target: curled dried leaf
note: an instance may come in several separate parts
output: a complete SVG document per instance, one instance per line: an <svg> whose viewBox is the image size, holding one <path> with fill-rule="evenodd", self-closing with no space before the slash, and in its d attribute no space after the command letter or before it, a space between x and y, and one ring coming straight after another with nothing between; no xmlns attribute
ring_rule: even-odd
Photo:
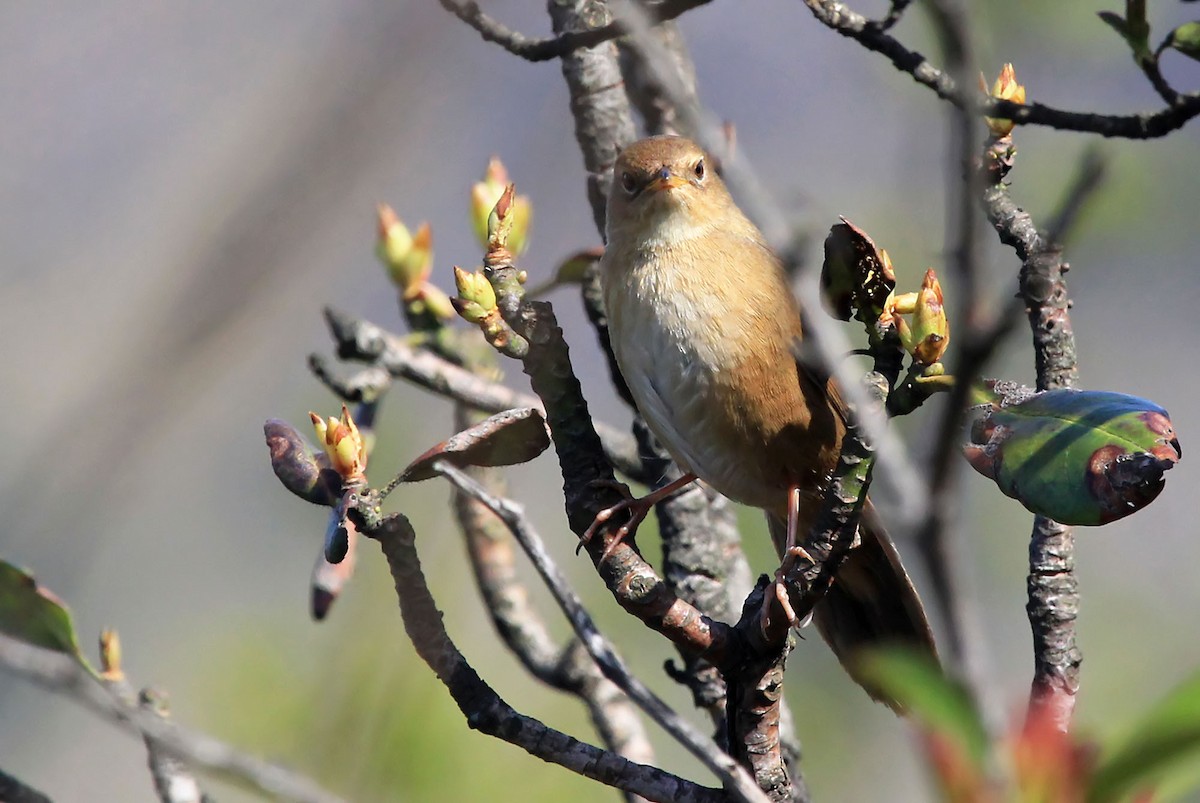
<svg viewBox="0 0 1200 803"><path fill-rule="evenodd" d="M526 462L540 455L550 444L549 434L543 416L535 408L516 408L496 414L433 447L410 464L400 477L405 482L416 482L437 476L432 466L440 459L457 466L503 466Z"/></svg>

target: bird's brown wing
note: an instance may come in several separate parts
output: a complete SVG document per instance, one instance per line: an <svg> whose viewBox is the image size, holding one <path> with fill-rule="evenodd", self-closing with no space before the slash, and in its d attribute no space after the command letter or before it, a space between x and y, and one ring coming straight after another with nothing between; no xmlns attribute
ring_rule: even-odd
<svg viewBox="0 0 1200 803"><path fill-rule="evenodd" d="M865 680L857 668L856 655L864 648L901 645L916 649L937 659L936 643L921 600L869 498L865 504L859 529L859 543L850 552L839 569L834 583L814 611L814 619L820 632L846 670L873 698L899 711L898 704ZM799 362L801 381L824 387L830 406L844 423L848 420L848 410L837 383L831 378L818 377ZM787 525L774 516L767 515L773 536L782 535Z"/></svg>

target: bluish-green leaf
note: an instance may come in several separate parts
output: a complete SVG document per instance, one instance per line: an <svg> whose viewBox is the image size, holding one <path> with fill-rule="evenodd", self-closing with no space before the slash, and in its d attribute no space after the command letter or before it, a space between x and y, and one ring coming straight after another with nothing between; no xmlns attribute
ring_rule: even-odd
<svg viewBox="0 0 1200 803"><path fill-rule="evenodd" d="M1180 447L1166 410L1144 399L1119 393L1062 389L1023 397L1019 394L1003 399L994 397L972 424L970 441L963 449L970 463L982 474L994 480L1001 491L1021 502L1027 509L1065 524L1084 525L1104 524L1135 512L1154 500L1164 487L1163 473L1181 458ZM1012 391L1001 383L993 383L992 389Z"/></svg>

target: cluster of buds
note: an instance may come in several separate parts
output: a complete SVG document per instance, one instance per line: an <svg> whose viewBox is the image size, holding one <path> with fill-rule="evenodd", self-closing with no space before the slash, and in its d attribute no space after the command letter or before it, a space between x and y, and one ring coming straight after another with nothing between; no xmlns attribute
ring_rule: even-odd
<svg viewBox="0 0 1200 803"><path fill-rule="evenodd" d="M855 318L865 324L873 347L894 332L913 359L913 367L922 379L942 375L945 369L939 364L949 344L949 328L941 288L934 270L928 268L919 291L897 294L895 270L887 251L876 244L867 233L843 217L840 223L834 225L825 241L825 256L821 276L822 291L830 313L841 320ZM911 325L904 317L911 314Z"/></svg>
<svg viewBox="0 0 1200 803"><path fill-rule="evenodd" d="M916 292L894 295L890 298L881 318L893 323L904 347L911 355L915 363L922 366L931 366L939 362L946 351L949 341L949 327L941 287L933 268L929 268L926 272L920 289ZM900 316L912 314L911 326Z"/></svg>
<svg viewBox="0 0 1200 803"><path fill-rule="evenodd" d="M471 190L471 223L477 237L483 247L490 250L494 245L499 223L496 212L502 200L507 196L506 208L499 218L505 220L505 241L501 244L513 255L522 254L527 244L532 211L532 206L528 197L515 195L511 188L507 170L497 157L493 157L489 162L483 181L474 184Z"/></svg>
<svg viewBox="0 0 1200 803"><path fill-rule="evenodd" d="M1026 88L1017 82L1014 69L1012 63L1006 63L993 85L989 94L993 99L1008 101L1018 104L1024 104L1026 100ZM999 139L1010 136L1014 126L1013 121L1009 119L985 117L985 122L990 132L994 138ZM980 90L988 94L985 76L980 74Z"/></svg>
<svg viewBox="0 0 1200 803"><path fill-rule="evenodd" d="M426 310L438 319L445 320L452 318L454 313L446 294L428 281L432 268L432 235L429 223L422 223L414 235L409 231L390 206L381 203L378 207L378 230L377 255L386 268L393 283L399 288L404 304L420 311Z"/></svg>
<svg viewBox="0 0 1200 803"><path fill-rule="evenodd" d="M309 412L317 439L324 449L330 461L331 466L342 478L345 486L366 484L365 470L367 462L367 444L345 404L343 404L341 418L330 417L323 420L317 413Z"/></svg>
<svg viewBox="0 0 1200 803"><path fill-rule="evenodd" d="M468 272L457 266L453 268L458 297L451 299L451 303L458 314L469 323L482 325L499 315L495 291L486 277L480 271Z"/></svg>

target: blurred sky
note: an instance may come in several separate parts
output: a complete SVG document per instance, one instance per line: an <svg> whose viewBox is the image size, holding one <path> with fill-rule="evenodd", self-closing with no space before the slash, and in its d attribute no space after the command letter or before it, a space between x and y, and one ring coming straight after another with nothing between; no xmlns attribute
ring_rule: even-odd
<svg viewBox="0 0 1200 803"><path fill-rule="evenodd" d="M271 476L260 425L273 415L301 423L309 409L333 413L337 402L306 373L306 354L330 351L319 312L328 303L396 327L395 298L373 257L374 203L388 200L408 222L433 222L438 283L450 287L450 266L479 260L466 220L467 190L495 152L535 204L534 242L523 263L535 280L570 251L597 244L559 66L525 63L487 44L431 2L251 0L240 4L113 3L7 3L0 6L0 313L4 460L0 472L0 550L70 602L87 646L102 625L120 628L133 681L168 689L178 719L306 770L349 799L365 800L607 800L615 796L469 730L443 690L410 653L380 555L368 543L356 582L322 625L308 620L307 586L325 515L291 498ZM820 235L842 213L864 227L893 255L904 283L943 261L945 107L879 58L819 26L800 2L714 2L683 19L706 104L737 125L739 145L783 204ZM1200 125L1160 141L1103 143L1111 178L1074 234L1068 253L1083 385L1147 396L1169 409L1187 450L1200 426L1195 371ZM1143 513L1078 535L1083 675L1080 722L1104 736L1199 666L1195 459L1172 470L1163 496ZM990 74L1012 60L1031 98L1072 109L1128 113L1161 105L1120 42L1094 15L1118 2L972 2L982 63ZM818 799L922 801L931 795L905 725L845 681L817 638L792 657L788 686L806 750L806 771ZM154 800L141 744L70 703L0 674L0 766L60 800ZM1033 671L1023 602L1029 516L982 479L968 476L962 545L965 580L981 604L994 681L1014 712ZM451 633L480 670L518 708L591 740L577 704L535 686L499 647L482 613L439 485L429 484L392 497L412 519ZM552 457L512 471L513 484L608 631L664 696L688 705L659 668L671 652L618 611L584 560L572 557ZM1047 221L1091 136L1019 129L1013 197ZM383 477L450 431L449 405L400 386L388 397L372 467ZM624 422L576 298L563 289L553 296L594 412ZM485 7L518 30L544 36L549 23L536 5L505 0ZM998 299L1015 289L1016 258L989 246L986 266ZM994 372L1031 383L1029 337L1022 331ZM1200 86L1200 71L1180 55L1166 56L1165 71L1181 90ZM1188 5L1165 1L1151 7L1157 37L1187 18ZM756 571L771 568L757 515L743 516ZM919 7L896 30L901 38L934 53ZM662 746L667 767L710 782L677 748ZM253 799L244 791L210 781L221 800ZM905 426L918 450L929 414ZM862 0L858 10L877 15L887 4Z"/></svg>

